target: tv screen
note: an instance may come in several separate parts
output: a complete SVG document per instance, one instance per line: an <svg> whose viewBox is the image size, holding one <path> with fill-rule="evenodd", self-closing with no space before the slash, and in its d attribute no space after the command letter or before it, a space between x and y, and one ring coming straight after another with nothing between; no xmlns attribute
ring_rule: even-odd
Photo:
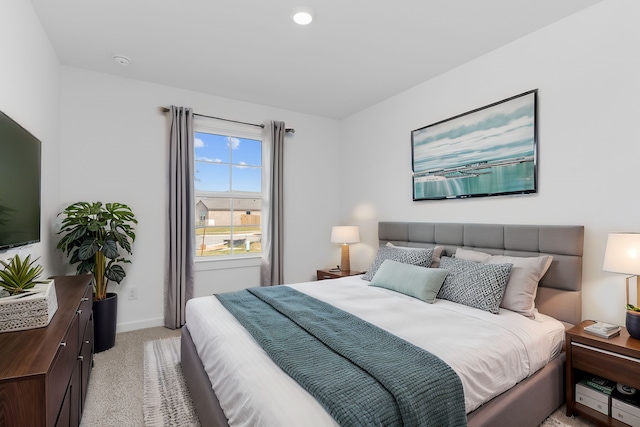
<svg viewBox="0 0 640 427"><path fill-rule="evenodd" d="M537 123L536 116L537 90L533 90L419 129L412 131L413 200L428 200L537 193Z"/></svg>
<svg viewBox="0 0 640 427"><path fill-rule="evenodd" d="M5 114L0 111L0 250L28 244L40 241L40 192L41 170L41 145L40 141Z"/></svg>

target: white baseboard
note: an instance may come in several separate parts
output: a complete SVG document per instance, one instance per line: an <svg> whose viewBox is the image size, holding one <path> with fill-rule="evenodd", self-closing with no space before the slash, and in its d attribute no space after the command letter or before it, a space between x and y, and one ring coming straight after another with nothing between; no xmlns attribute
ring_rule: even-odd
<svg viewBox="0 0 640 427"><path fill-rule="evenodd" d="M149 328L153 327L164 326L164 318L158 318L154 319L151 319L143 321L134 322L126 323L118 323L116 327L116 333L125 332L136 330Z"/></svg>

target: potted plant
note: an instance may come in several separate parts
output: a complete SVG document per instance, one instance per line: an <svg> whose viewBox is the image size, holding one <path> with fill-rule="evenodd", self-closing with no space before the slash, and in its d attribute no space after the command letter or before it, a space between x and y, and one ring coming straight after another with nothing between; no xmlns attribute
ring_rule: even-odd
<svg viewBox="0 0 640 427"><path fill-rule="evenodd" d="M4 268L0 269L0 332L6 332L47 326L58 308L57 301L53 279L38 280L44 269L40 264L36 264L39 258L32 261L29 254L24 260L17 254L8 261L0 260L0 265Z"/></svg>
<svg viewBox="0 0 640 427"><path fill-rule="evenodd" d="M628 332L633 338L640 339L640 308L637 307L631 304L627 304L626 321L626 327Z"/></svg>
<svg viewBox="0 0 640 427"><path fill-rule="evenodd" d="M78 202L67 206L59 215L63 216L59 233L62 237L57 245L69 258L70 264L77 264L77 274L93 273L94 279L94 301L93 305L94 323L95 353L105 350L114 346L117 315L117 294L107 292L109 281L113 281L119 284L126 276L123 265L131 261L121 255L120 249L132 255L131 244L135 241L134 225L138 223L130 207L122 203Z"/></svg>
<svg viewBox="0 0 640 427"><path fill-rule="evenodd" d="M23 261L17 253L9 262L0 259L0 264L4 267L0 272L0 287L4 289L10 295L15 295L30 291L38 284L48 283L37 279L43 273L43 268L40 264L33 266L39 258L31 261L29 254Z"/></svg>

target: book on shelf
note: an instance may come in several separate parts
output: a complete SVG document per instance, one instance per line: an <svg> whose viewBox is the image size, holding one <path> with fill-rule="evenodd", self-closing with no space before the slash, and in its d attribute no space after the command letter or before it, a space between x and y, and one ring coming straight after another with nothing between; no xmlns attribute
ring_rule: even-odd
<svg viewBox="0 0 640 427"><path fill-rule="evenodd" d="M605 338L609 338L620 334L621 328L619 325L612 324L601 322L597 322L593 324L585 327L584 326L584 331L591 334Z"/></svg>
<svg viewBox="0 0 640 427"><path fill-rule="evenodd" d="M588 375L579 382L588 387L599 391L605 394L610 395L616 386L615 382L598 376L592 375Z"/></svg>

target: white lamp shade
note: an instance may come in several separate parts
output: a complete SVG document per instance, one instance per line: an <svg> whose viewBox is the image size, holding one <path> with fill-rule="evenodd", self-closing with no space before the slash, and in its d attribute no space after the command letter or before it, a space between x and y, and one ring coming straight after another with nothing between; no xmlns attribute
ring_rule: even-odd
<svg viewBox="0 0 640 427"><path fill-rule="evenodd" d="M633 275L640 275L640 233L609 233L605 253L603 269L608 272L621 273Z"/></svg>
<svg viewBox="0 0 640 427"><path fill-rule="evenodd" d="M358 226L332 226L331 241L332 243L347 244L360 242L359 231Z"/></svg>

